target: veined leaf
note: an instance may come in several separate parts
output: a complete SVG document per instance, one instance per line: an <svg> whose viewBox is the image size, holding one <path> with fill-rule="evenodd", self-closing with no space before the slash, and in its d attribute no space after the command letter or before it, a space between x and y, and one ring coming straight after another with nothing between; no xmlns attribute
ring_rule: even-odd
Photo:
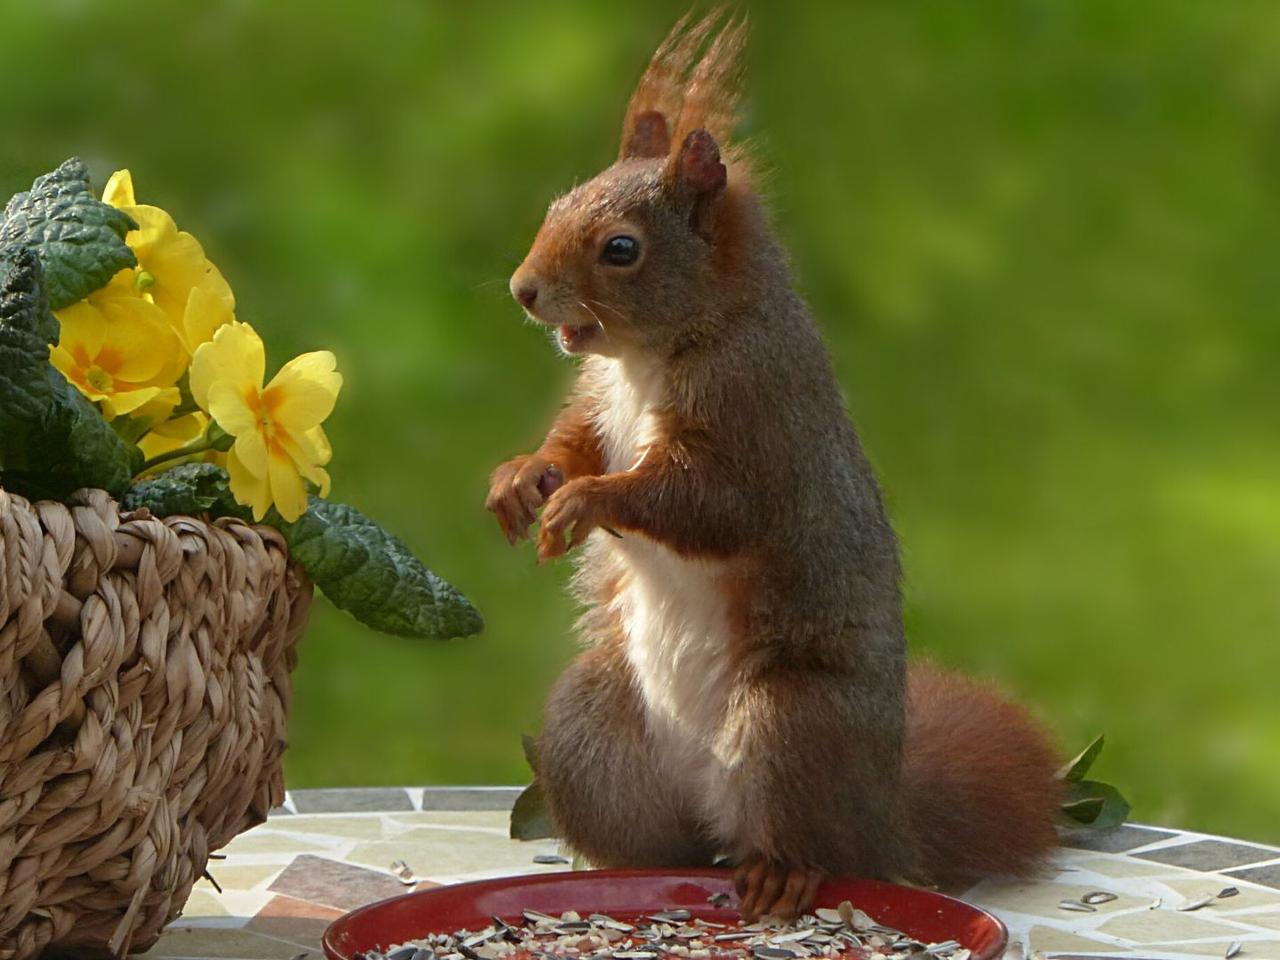
<svg viewBox="0 0 1280 960"><path fill-rule="evenodd" d="M41 261L49 302L54 310L68 306L102 287L120 270L135 265L137 260L123 238L136 224L127 214L97 199L90 188L87 168L79 158L71 158L49 174L37 178L29 191L15 195L6 206L0 229L0 251L25 247L34 250Z"/></svg>
<svg viewBox="0 0 1280 960"><path fill-rule="evenodd" d="M1079 782L1085 777L1103 748L1105 739L1101 733L1079 754L1060 769L1057 775L1059 779L1069 782Z"/></svg>
<svg viewBox="0 0 1280 960"><path fill-rule="evenodd" d="M117 436L96 408L49 363L49 343L57 337L58 323L50 312L40 261L35 251L21 248L0 251L0 481L7 489L34 498L63 498L80 487L99 487L120 495L142 463L140 451Z"/></svg>

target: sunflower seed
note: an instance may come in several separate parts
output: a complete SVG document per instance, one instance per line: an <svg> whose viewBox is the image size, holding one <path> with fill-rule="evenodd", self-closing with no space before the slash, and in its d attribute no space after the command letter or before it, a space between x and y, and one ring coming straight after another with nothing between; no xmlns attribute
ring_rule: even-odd
<svg viewBox="0 0 1280 960"><path fill-rule="evenodd" d="M729 894L725 892L719 892L708 897L707 902L713 906L718 908L722 908L726 906L731 902L731 898Z"/></svg>
<svg viewBox="0 0 1280 960"><path fill-rule="evenodd" d="M636 929L633 925L620 921L606 915L600 914L591 914L588 919L594 924L616 931L625 932L631 932Z"/></svg>
<svg viewBox="0 0 1280 960"><path fill-rule="evenodd" d="M687 910L681 909L679 910L663 911L655 914L649 915L648 919L661 923L667 923L682 922L690 919L691 913Z"/></svg>
<svg viewBox="0 0 1280 960"><path fill-rule="evenodd" d="M418 882L418 878L414 874L412 870L404 860L396 860L391 863L389 870L399 879L401 883L407 886L414 885Z"/></svg>
<svg viewBox="0 0 1280 960"><path fill-rule="evenodd" d="M1220 891L1217 895L1217 899L1224 899L1236 896L1240 893L1238 888L1233 886L1229 886Z"/></svg>
<svg viewBox="0 0 1280 960"><path fill-rule="evenodd" d="M955 950L960 947L959 941L949 940L941 943L935 943L925 949L927 955L935 956Z"/></svg>
<svg viewBox="0 0 1280 960"><path fill-rule="evenodd" d="M753 956L758 960L792 960L794 955L790 950L762 945L753 948Z"/></svg>
<svg viewBox="0 0 1280 960"><path fill-rule="evenodd" d="M566 864L570 863L570 859L558 854L537 854L532 859L532 863L543 865L562 864Z"/></svg>
<svg viewBox="0 0 1280 960"><path fill-rule="evenodd" d="M1243 948L1242 942L1235 941L1228 946L1224 954L1224 960L1230 960L1241 952Z"/></svg>
<svg viewBox="0 0 1280 960"><path fill-rule="evenodd" d="M550 916L535 910L529 909L525 909L522 914L526 921L536 924L540 923L555 924L560 923L560 918Z"/></svg>
<svg viewBox="0 0 1280 960"><path fill-rule="evenodd" d="M1163 904L1162 898L1156 897L1149 905L1147 909L1152 910L1159 909Z"/></svg>
<svg viewBox="0 0 1280 960"><path fill-rule="evenodd" d="M838 910L827 908L819 908L815 910L816 918L826 924L843 924L844 920L841 914Z"/></svg>
<svg viewBox="0 0 1280 960"><path fill-rule="evenodd" d="M1096 912L1096 908L1087 904L1073 900L1065 899L1058 902L1058 907L1064 910L1076 912L1092 913Z"/></svg>
<svg viewBox="0 0 1280 960"><path fill-rule="evenodd" d="M1211 895L1199 898L1199 899L1185 903L1176 909L1181 912L1189 912L1198 910L1212 903L1217 898Z"/></svg>
<svg viewBox="0 0 1280 960"><path fill-rule="evenodd" d="M1081 902L1088 905L1095 905L1114 901L1119 898L1115 894L1104 891L1095 891L1086 894L1080 898Z"/></svg>

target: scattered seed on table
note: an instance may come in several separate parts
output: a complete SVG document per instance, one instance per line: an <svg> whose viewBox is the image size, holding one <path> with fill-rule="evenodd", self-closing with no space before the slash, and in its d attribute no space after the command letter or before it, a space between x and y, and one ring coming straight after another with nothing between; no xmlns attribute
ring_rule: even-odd
<svg viewBox="0 0 1280 960"><path fill-rule="evenodd" d="M1198 910L1212 903L1216 899L1216 896L1210 895L1186 903L1176 908L1180 912L1189 912Z"/></svg>
<svg viewBox="0 0 1280 960"><path fill-rule="evenodd" d="M1116 894L1104 891L1095 891L1086 894L1080 898L1082 903L1089 905L1095 905L1114 901L1118 898Z"/></svg>
<svg viewBox="0 0 1280 960"><path fill-rule="evenodd" d="M1233 886L1229 886L1221 890L1217 895L1217 899L1224 899L1236 896L1240 893L1238 888Z"/></svg>
<svg viewBox="0 0 1280 960"><path fill-rule="evenodd" d="M548 865L553 864L567 864L570 862L568 858L558 854L539 854L532 857L532 862L536 864Z"/></svg>
<svg viewBox="0 0 1280 960"><path fill-rule="evenodd" d="M1067 911L1091 913L1097 912L1095 907L1082 902L1068 899L1064 899L1057 904L1059 908Z"/></svg>
<svg viewBox="0 0 1280 960"><path fill-rule="evenodd" d="M1241 942L1237 941L1231 943L1227 948L1224 954L1224 960L1229 960L1242 952L1243 946Z"/></svg>

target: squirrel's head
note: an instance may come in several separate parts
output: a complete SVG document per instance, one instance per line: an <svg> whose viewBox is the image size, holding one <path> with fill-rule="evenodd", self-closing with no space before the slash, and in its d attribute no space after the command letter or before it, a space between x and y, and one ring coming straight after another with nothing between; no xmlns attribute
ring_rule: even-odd
<svg viewBox="0 0 1280 960"><path fill-rule="evenodd" d="M658 49L629 105L618 161L599 175L553 202L526 258L510 279L511 293L534 320L557 329L559 346L566 352L620 356L632 352L662 352L696 335L690 305L713 303L738 252L743 206L751 202L746 169L731 147L724 158L717 137L727 144L737 100L737 59L745 38L745 24L731 24L718 34L700 60L696 57L719 17L718 12L688 30L686 17Z"/></svg>

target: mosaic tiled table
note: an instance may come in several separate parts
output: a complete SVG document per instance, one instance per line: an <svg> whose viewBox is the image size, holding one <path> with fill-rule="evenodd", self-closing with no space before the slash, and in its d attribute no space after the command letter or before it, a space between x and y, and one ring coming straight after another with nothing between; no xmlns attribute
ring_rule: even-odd
<svg viewBox="0 0 1280 960"><path fill-rule="evenodd" d="M207 880L199 882L184 912L145 958L222 958L230 960L319 960L319 938L329 922L352 908L419 887L506 875L569 869L567 864L537 863L559 853L555 841L524 843L507 839L507 814L519 790L512 788L295 790L266 823L234 840L209 870L222 892ZM1237 943L1239 960L1280 960L1280 849L1204 835L1127 824L1107 833L1071 835L1043 877L1030 883L982 883L959 895L998 914L1010 928L1013 957L1221 958ZM1118 896L1090 913L1067 912L1058 903L1093 891L1108 891ZM1191 911L1177 909L1232 887L1239 892ZM407 886L391 868L403 860L420 880Z"/></svg>

